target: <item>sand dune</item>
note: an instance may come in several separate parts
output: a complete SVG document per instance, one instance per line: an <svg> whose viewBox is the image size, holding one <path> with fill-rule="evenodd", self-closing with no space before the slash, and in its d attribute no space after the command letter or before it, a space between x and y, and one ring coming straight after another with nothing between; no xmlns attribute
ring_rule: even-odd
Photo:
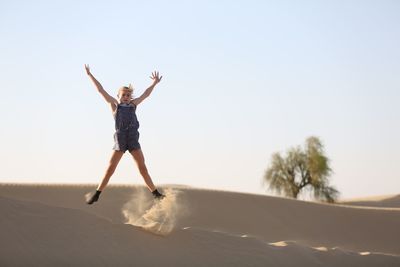
<svg viewBox="0 0 400 267"><path fill-rule="evenodd" d="M341 201L341 203L348 205L360 206L375 207L397 208L400 208L400 195L390 195L386 196L379 196L364 198L353 199Z"/></svg>
<svg viewBox="0 0 400 267"><path fill-rule="evenodd" d="M336 205L331 205L266 196L180 187L165 187L168 197L160 202L154 202L143 186L111 186L102 194L100 202L90 206L84 203L84 195L95 186L10 185L2 184L0 188L0 266L155 266L161 264L165 266L400 266L400 248L398 240L400 233L400 209L364 208Z"/></svg>

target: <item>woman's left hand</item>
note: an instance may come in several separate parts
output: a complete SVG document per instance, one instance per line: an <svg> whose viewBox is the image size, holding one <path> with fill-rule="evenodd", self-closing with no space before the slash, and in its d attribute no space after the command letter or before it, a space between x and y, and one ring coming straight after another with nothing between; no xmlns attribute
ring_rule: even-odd
<svg viewBox="0 0 400 267"><path fill-rule="evenodd" d="M150 77L153 81L153 83L154 85L159 83L161 81L162 77L163 76L159 76L159 72L158 71L154 71Z"/></svg>

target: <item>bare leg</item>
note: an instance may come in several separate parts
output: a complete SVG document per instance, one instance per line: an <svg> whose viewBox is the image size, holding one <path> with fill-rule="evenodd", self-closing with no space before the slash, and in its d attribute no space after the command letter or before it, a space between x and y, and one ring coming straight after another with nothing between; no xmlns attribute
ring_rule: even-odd
<svg viewBox="0 0 400 267"><path fill-rule="evenodd" d="M98 187L97 190L102 192L107 185L110 178L114 172L118 164L124 153L120 151L113 151L113 153L110 160L109 165L105 173L101 183Z"/></svg>
<svg viewBox="0 0 400 267"><path fill-rule="evenodd" d="M140 173L144 180L149 190L152 192L156 189L148 172L147 168L145 164L145 161L143 153L141 149L136 149L138 150L131 150L130 152L134 159L140 172Z"/></svg>

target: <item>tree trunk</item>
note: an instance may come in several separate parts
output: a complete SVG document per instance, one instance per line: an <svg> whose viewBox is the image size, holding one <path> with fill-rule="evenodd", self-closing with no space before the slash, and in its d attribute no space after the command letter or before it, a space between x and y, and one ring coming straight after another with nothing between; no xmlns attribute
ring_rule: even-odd
<svg viewBox="0 0 400 267"><path fill-rule="evenodd" d="M292 188L292 197L296 199L297 199L298 193L299 195L300 190L299 186L295 185L293 185Z"/></svg>

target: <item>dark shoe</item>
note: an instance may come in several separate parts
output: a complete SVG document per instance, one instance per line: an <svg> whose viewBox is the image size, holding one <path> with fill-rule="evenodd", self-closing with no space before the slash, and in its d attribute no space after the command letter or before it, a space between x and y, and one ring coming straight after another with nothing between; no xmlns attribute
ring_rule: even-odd
<svg viewBox="0 0 400 267"><path fill-rule="evenodd" d="M97 191L94 193L86 199L87 204L91 205L92 204L97 201L98 201L101 191Z"/></svg>
<svg viewBox="0 0 400 267"><path fill-rule="evenodd" d="M160 200L164 198L166 196L162 194L161 194L157 189L152 192L154 198Z"/></svg>

